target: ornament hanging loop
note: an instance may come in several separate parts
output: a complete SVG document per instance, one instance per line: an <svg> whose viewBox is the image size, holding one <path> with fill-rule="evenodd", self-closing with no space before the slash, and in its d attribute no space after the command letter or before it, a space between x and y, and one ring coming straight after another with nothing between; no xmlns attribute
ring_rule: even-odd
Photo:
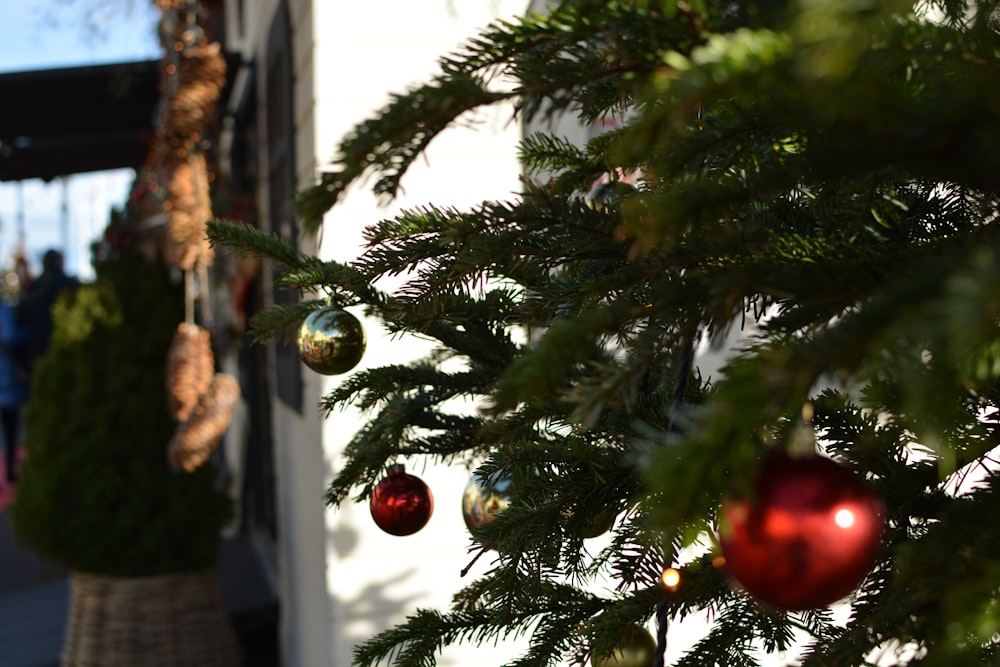
<svg viewBox="0 0 1000 667"><path fill-rule="evenodd" d="M195 285L195 279L193 270L184 270L184 284L185 322L188 324L195 324L195 318L194 313L195 305L195 301L197 294L197 289Z"/></svg>
<svg viewBox="0 0 1000 667"><path fill-rule="evenodd" d="M801 419L792 426L786 441L786 452L793 457L808 457L816 455L816 436L812 421L814 414L814 405L808 401L803 404L801 412Z"/></svg>
<svg viewBox="0 0 1000 667"><path fill-rule="evenodd" d="M191 269L184 270L184 293L185 315L184 321L189 324L194 324L199 316L203 326L211 328L211 310L209 302L208 274L203 262L197 261ZM199 307L199 311L196 315L196 303Z"/></svg>

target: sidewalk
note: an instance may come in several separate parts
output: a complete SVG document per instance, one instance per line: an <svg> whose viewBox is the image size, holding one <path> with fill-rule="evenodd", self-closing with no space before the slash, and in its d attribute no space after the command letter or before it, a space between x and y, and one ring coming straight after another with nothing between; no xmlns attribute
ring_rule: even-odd
<svg viewBox="0 0 1000 667"><path fill-rule="evenodd" d="M38 559L32 552L18 545L13 535L8 508L12 494L9 489L0 490L0 664L4 667L57 667L68 606L68 582L65 572L59 567Z"/></svg>
<svg viewBox="0 0 1000 667"><path fill-rule="evenodd" d="M57 667L63 638L68 601L68 580L63 577L47 583L0 595L0 663L5 667Z"/></svg>

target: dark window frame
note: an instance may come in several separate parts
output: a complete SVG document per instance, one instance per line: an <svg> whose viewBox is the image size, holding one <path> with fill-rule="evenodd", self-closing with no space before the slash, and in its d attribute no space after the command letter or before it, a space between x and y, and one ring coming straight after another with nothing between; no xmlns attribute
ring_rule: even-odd
<svg viewBox="0 0 1000 667"><path fill-rule="evenodd" d="M293 100L294 90L291 27L287 1L281 0L268 33L265 70L267 96L265 114L268 165L267 166L270 231L294 246L298 246L298 227L292 212L292 204L295 193L294 108ZM275 388L278 399L297 412L302 414L304 401L301 363L296 345L279 339L275 345ZM276 305L295 304L299 299L298 292L275 287L273 300ZM277 267L273 277L278 278L282 270Z"/></svg>

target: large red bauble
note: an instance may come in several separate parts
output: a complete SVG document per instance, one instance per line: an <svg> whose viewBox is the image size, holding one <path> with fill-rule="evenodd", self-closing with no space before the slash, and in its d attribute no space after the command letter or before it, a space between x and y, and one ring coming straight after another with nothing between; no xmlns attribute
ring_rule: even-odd
<svg viewBox="0 0 1000 667"><path fill-rule="evenodd" d="M433 511L433 497L429 488L420 478L406 473L403 464L395 464L389 467L387 477L376 486L370 499L370 509L373 520L381 529L390 534L398 536L404 536L416 533L426 525Z"/></svg>
<svg viewBox="0 0 1000 667"><path fill-rule="evenodd" d="M751 498L730 500L724 503L720 541L728 572L755 600L766 605L790 611L823 608L843 598L858 586L874 565L878 554L884 522L881 504L863 480L846 467L830 459L817 455L794 457L784 453L772 453L764 460Z"/></svg>

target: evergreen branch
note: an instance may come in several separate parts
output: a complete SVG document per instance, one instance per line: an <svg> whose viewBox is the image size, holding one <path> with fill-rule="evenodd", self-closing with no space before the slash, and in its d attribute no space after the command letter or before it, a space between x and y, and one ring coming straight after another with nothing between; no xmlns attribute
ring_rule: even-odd
<svg viewBox="0 0 1000 667"><path fill-rule="evenodd" d="M719 612L708 633L703 637L675 663L675 667L695 667L705 664L738 665L749 667L759 667L758 657L763 647L757 642L762 639L773 647L788 648L792 642L791 625L785 615L780 613L770 614L763 612L744 596L732 598L722 605Z"/></svg>
<svg viewBox="0 0 1000 667"><path fill-rule="evenodd" d="M757 135L767 122L774 136L798 134L805 149L766 164L759 172L720 174L713 181L701 176L672 191L664 205L657 206L641 228L643 248L675 236L701 221L718 219L723 212L766 193L788 192L802 185L804 175L810 182L837 181L884 169L902 170L931 182L950 182L986 190L996 190L990 157L971 154L970 137L990 135L984 128L991 102L967 99L976 86L965 88L966 83L993 78L998 63L993 55L970 57L959 52L935 63L922 63L925 85L951 86L961 80L962 91L939 98L946 103L918 106L925 116L904 124L893 121L875 122L861 107L870 108L873 100L855 92L853 78L849 95L841 81L818 80L809 85L830 86L807 93L795 82L795 62L786 55L765 65L761 60L743 57L750 44L767 54L765 33L755 33L751 42L745 37L717 47L718 58L696 66L679 65L687 74L672 82L664 95L678 95L684 80L691 85L690 99L704 100L718 97L723 107L729 105L736 90L742 96L755 89L762 96L753 100L755 126L743 130ZM668 117L684 105L660 105L664 115L650 114L634 127L621 152L655 144L672 149L653 151L665 158L654 167L661 174L675 173L674 157L703 141L676 117ZM888 96L898 106L879 118L894 119L911 115L919 86L903 76L913 60L878 58L885 50L874 50L872 66L858 66L857 75L867 81L867 89L887 95L886 87L899 87ZM954 36L923 32L920 39L950 39ZM723 91L710 89L720 77L727 81ZM901 35L889 39L911 39L908 23ZM830 100L830 105L814 105L814 96ZM727 74L712 75L712 67L722 68Z"/></svg>
<svg viewBox="0 0 1000 667"><path fill-rule="evenodd" d="M536 132L524 138L520 143L518 157L523 169L528 174L536 174L548 172L554 173L565 170L571 170L575 172L585 169L595 172L595 179L604 165L596 165L590 160L585 152L567 139L546 133ZM577 183L582 179L576 179Z"/></svg>
<svg viewBox="0 0 1000 667"><path fill-rule="evenodd" d="M264 343L276 338L285 343L291 342L295 337L302 322L310 313L319 308L326 307L326 303L322 301L311 300L288 304L276 304L265 310L257 312L249 320L249 330L257 343Z"/></svg>
<svg viewBox="0 0 1000 667"><path fill-rule="evenodd" d="M491 395L489 409L493 414L499 414L514 407L518 402L528 399L547 399L567 389L565 377L575 374L574 369L594 356L601 354L599 348L580 345L584 341L593 341L616 329L624 320L633 316L632 308L628 308L623 312L619 309L601 308L592 310L574 319L567 319L554 323L535 347L514 360L497 382ZM537 359L545 359L545 364L540 366Z"/></svg>
<svg viewBox="0 0 1000 667"><path fill-rule="evenodd" d="M366 407L380 407L378 414L356 433L344 450L347 461L335 476L325 494L326 504L333 506L339 505L358 487L357 500L367 499L387 464L399 457L425 455L441 462L448 462L460 454L474 454L483 448L473 437L482 421L478 417L445 413L434 408L465 393L468 388L462 381L451 383L446 375L406 371L400 373L398 367L365 370L348 379L344 386L323 399L323 405L328 411L363 392ZM398 385L392 382L393 377L410 380L411 384ZM387 380L392 386L377 387L381 380ZM423 381L440 382L443 386L425 385ZM426 435L427 430L440 432Z"/></svg>
<svg viewBox="0 0 1000 667"><path fill-rule="evenodd" d="M399 394L412 394L421 391L434 390L449 398L461 396L472 399L480 395L484 388L481 376L470 372L448 373L442 371L429 361L422 364L388 366L366 369L354 373L324 397L321 406L326 413L350 404L362 410L370 410Z"/></svg>
<svg viewBox="0 0 1000 667"><path fill-rule="evenodd" d="M547 16L533 14L518 23L506 22L494 24L493 31L481 36L456 57L442 59L442 72L427 84L394 96L377 117L357 125L341 142L331 170L323 174L318 184L299 194L296 205L303 229L311 232L320 226L323 214L336 203L351 183L373 173L378 177L372 191L388 199L395 196L404 172L435 136L463 115L481 106L517 99L526 119L543 109L548 115L579 100L585 117L596 118L603 114L602 103L608 100L606 89L603 96L596 93L605 81L621 82L629 72L654 70L661 47L645 41L653 37L668 37L671 47L689 49L697 39L693 24L673 16L669 21L651 14L627 11L615 4L594 6L590 15L582 15L577 8L568 3ZM617 44L617 63L609 66L606 52L595 47L611 34L607 29L618 25L645 40L628 40ZM490 90L485 79L507 65L505 73L521 83L512 90ZM658 20L660 32L649 29L650 20ZM591 40L579 33L582 29L593 34ZM625 105L619 92L610 96Z"/></svg>
<svg viewBox="0 0 1000 667"><path fill-rule="evenodd" d="M286 267L302 268L317 264L318 260L301 254L286 241L274 234L270 234L260 230L247 223L209 220L206 225L207 235L212 245L228 247L243 255L269 258Z"/></svg>
<svg viewBox="0 0 1000 667"><path fill-rule="evenodd" d="M489 91L476 76L454 75L449 77L441 77L404 95L396 94L378 117L357 126L341 143L332 170L322 174L318 184L300 194L295 205L303 228L308 232L318 228L326 211L336 203L350 184L374 171L379 177L372 191L386 198L395 197L400 180L410 165L436 136L463 114L480 106L493 104L511 97L513 93Z"/></svg>
<svg viewBox="0 0 1000 667"><path fill-rule="evenodd" d="M403 623L355 647L354 656L356 663L362 667L372 667L390 656L398 667L432 667L436 664L435 657L444 647L458 643L471 641L479 644L515 636L528 632L544 618L544 622L534 632L531 654L518 663L526 667L547 667L552 664L553 654L565 645L574 627L581 621L597 612L603 604L600 600L576 590L564 587L550 595L536 599L517 614L495 613L488 609L478 609L470 611L454 611L446 614L426 609L419 610Z"/></svg>

